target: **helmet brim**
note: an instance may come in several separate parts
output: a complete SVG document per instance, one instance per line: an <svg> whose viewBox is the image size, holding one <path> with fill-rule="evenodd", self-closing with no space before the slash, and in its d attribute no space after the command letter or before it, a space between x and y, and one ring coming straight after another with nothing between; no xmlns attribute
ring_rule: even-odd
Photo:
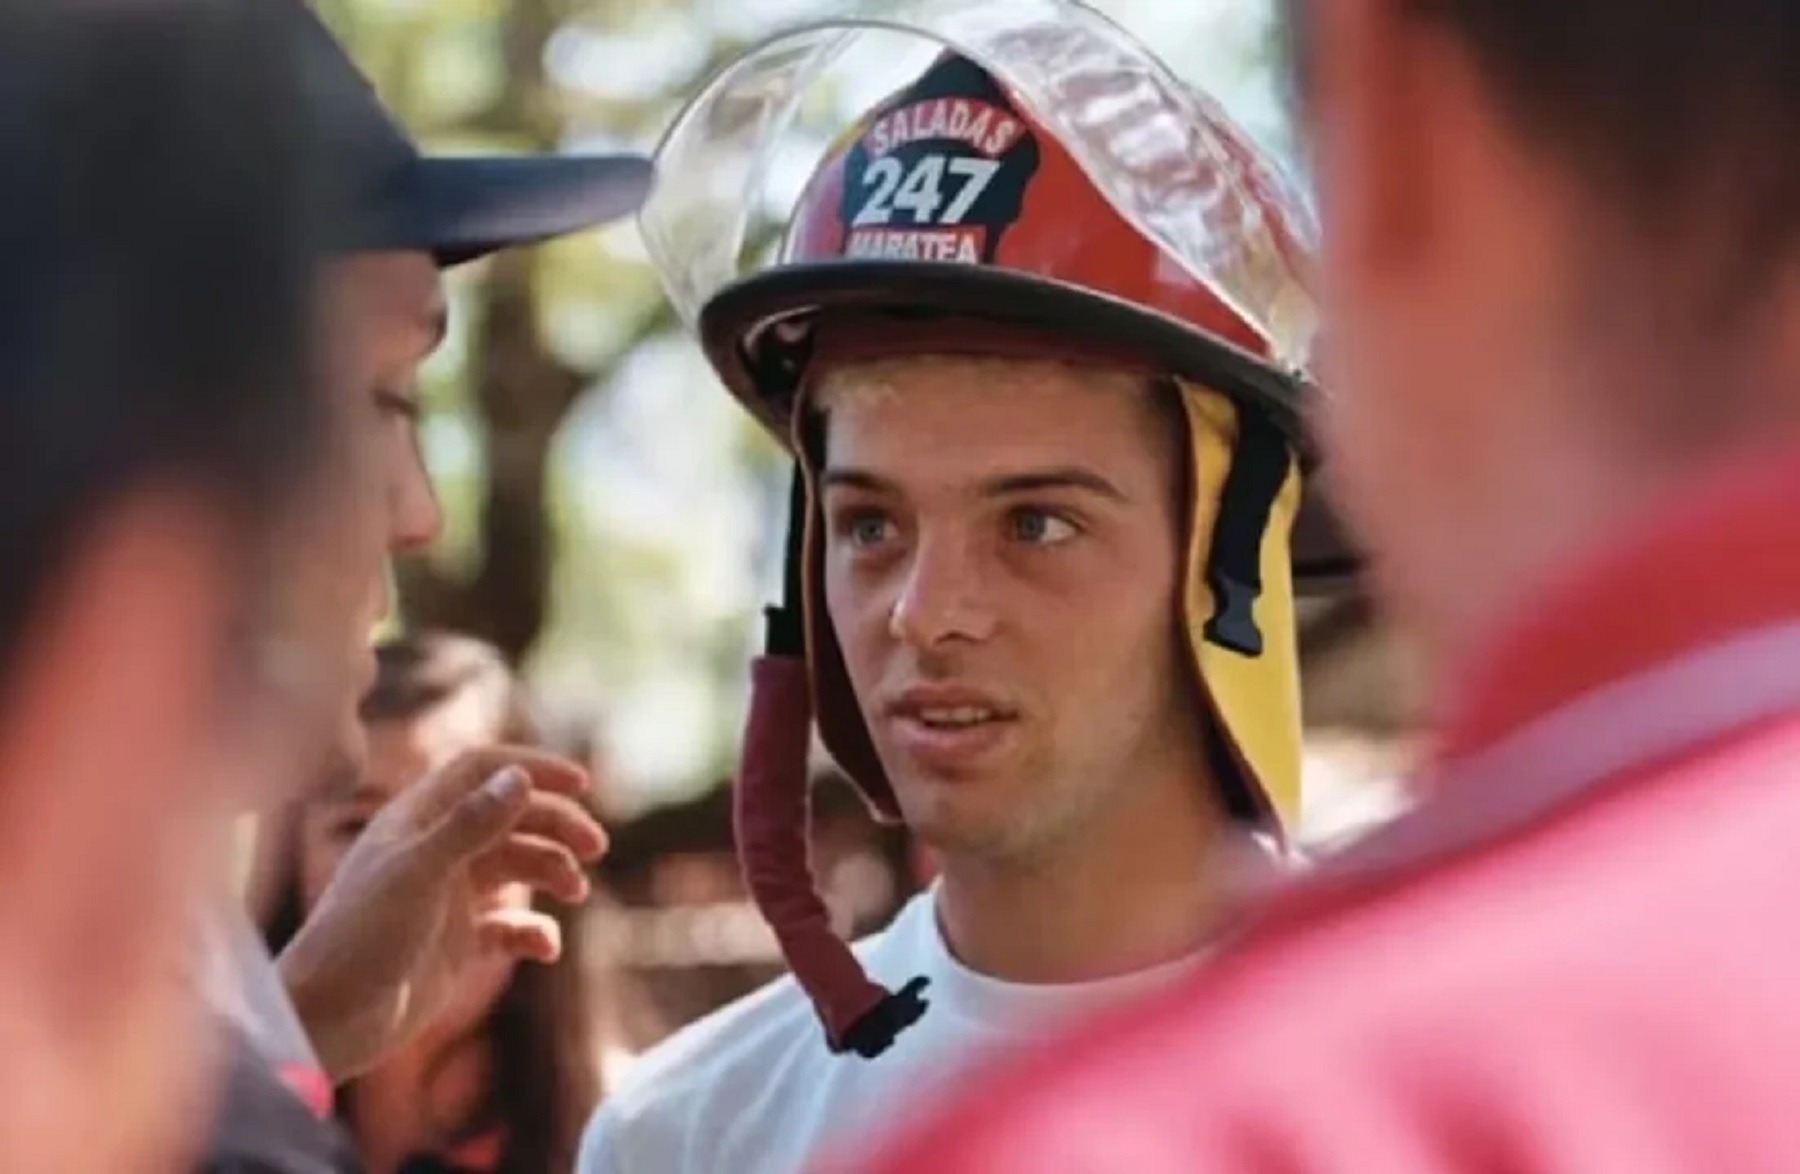
<svg viewBox="0 0 1800 1174"><path fill-rule="evenodd" d="M782 445L790 445L793 402L799 388L799 371L772 370L764 344L780 326L799 324L827 310L972 317L1053 331L1058 341L1077 351L1085 340L1104 354L1129 353L1144 364L1210 388L1271 419L1291 439L1305 466L1315 465L1316 453L1305 424L1306 384L1244 350L1155 311L1067 283L1002 268L957 263L858 259L778 265L724 286L701 308L698 324L702 347L728 389ZM1318 478L1310 476L1291 540L1296 585L1307 594L1327 593L1346 586L1361 561L1318 487Z"/></svg>

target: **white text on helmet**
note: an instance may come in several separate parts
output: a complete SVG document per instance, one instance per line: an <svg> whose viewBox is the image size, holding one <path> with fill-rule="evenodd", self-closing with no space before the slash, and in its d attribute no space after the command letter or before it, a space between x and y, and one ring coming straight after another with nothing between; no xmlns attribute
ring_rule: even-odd
<svg viewBox="0 0 1800 1174"><path fill-rule="evenodd" d="M851 231L843 254L848 258L945 262L977 264L981 261L980 244L984 230L977 228L964 228L949 230L861 229Z"/></svg>
<svg viewBox="0 0 1800 1174"><path fill-rule="evenodd" d="M895 110L877 119L864 140L871 155L878 157L910 142L925 140L952 140L961 142L989 156L999 155L1009 148L1023 129L1020 120L1003 109L982 102L958 98L933 98Z"/></svg>

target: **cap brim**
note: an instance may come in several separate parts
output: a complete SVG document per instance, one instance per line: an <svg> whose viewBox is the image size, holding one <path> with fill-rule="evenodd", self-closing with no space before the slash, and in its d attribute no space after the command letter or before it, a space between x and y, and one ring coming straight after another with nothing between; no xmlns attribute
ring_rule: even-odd
<svg viewBox="0 0 1800 1174"><path fill-rule="evenodd" d="M387 221L397 229L390 246L430 251L442 266L453 266L508 247L534 243L607 224L635 212L649 192L653 171L650 161L640 155L596 156L426 157L417 160L404 187L403 207L393 209Z"/></svg>

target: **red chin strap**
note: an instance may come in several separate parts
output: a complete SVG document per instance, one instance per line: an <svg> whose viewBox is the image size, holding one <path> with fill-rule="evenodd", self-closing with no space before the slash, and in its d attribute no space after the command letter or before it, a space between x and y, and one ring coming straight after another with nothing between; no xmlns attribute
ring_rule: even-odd
<svg viewBox="0 0 1800 1174"><path fill-rule="evenodd" d="M753 899L774 933L796 980L814 1004L833 1053L852 1052L868 1060L885 1052L899 1034L922 1016L928 1005L921 995L929 980L917 976L895 993L872 981L847 943L834 932L811 870L809 749L813 714L802 617L802 550L809 506L804 474L795 473L782 605L768 608L765 652L752 665L752 696L735 795L734 812L738 859Z"/></svg>

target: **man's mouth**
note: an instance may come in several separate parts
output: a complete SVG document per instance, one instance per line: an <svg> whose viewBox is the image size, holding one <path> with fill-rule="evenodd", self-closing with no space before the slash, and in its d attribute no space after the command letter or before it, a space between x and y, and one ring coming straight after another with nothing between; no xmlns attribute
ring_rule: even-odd
<svg viewBox="0 0 1800 1174"><path fill-rule="evenodd" d="M907 719L933 726L954 728L1016 718L1019 711L995 693L971 686L939 684L913 686L895 695L886 707L889 716Z"/></svg>
<svg viewBox="0 0 1800 1174"><path fill-rule="evenodd" d="M922 707L912 711L908 716L931 728L952 729L969 727L1000 719L1001 715L997 710L984 706L965 705L950 707Z"/></svg>
<svg viewBox="0 0 1800 1174"><path fill-rule="evenodd" d="M886 709L897 748L915 762L933 770L958 771L971 768L1008 742L1020 715L1018 709L992 693L966 686L920 685L900 693Z"/></svg>

